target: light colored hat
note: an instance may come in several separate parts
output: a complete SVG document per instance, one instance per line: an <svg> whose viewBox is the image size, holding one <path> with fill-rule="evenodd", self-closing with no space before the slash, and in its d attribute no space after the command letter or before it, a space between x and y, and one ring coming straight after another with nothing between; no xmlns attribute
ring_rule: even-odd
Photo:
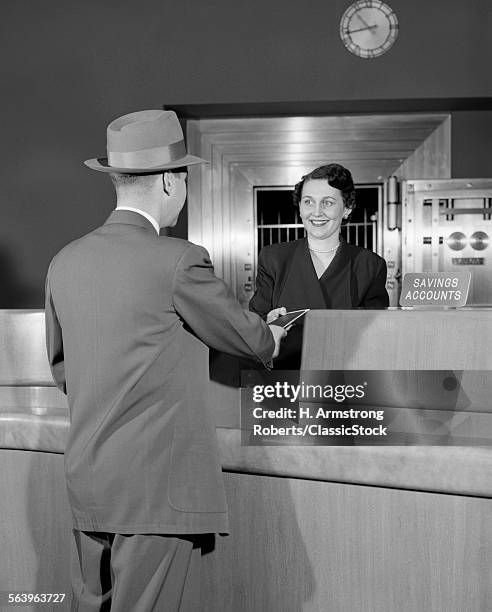
<svg viewBox="0 0 492 612"><path fill-rule="evenodd" d="M128 114L116 119L109 124L107 130L107 157L85 160L85 165L94 170L102 172L111 172L131 174L139 174L153 172L201 163L209 163L205 160L187 153L182 130L176 114L172 111L156 110L146 110Z"/></svg>

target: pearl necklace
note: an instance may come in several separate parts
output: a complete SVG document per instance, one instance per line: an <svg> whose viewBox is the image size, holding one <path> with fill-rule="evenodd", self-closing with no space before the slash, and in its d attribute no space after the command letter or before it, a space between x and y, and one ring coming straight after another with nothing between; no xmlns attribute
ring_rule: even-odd
<svg viewBox="0 0 492 612"><path fill-rule="evenodd" d="M326 254L331 253L337 250L339 246L340 243L339 242L336 246L331 249L327 250L317 250L313 249L310 247L308 247L311 252L320 253L324 253Z"/></svg>

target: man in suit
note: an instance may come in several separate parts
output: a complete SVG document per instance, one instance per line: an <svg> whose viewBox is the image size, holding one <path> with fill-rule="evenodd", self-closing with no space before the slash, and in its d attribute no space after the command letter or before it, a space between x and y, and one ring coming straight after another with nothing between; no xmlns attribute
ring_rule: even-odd
<svg viewBox="0 0 492 612"><path fill-rule="evenodd" d="M147 611L199 610L200 534L226 533L228 528L226 503L213 423L207 407L208 366L204 344L240 357L252 358L268 366L286 332L280 327L266 325L258 315L244 311L215 273L206 250L187 241L159 236L159 228L174 226L186 197L186 166L205 161L186 153L181 127L174 113L167 111L142 111L121 117L110 124L107 131L108 157L85 161L91 169L109 173L116 188L117 207L103 226L65 247L51 262L46 283L46 323L48 355L55 382L68 396L71 424L65 459L67 486L72 511L76 551L73 570L73 610Z"/></svg>

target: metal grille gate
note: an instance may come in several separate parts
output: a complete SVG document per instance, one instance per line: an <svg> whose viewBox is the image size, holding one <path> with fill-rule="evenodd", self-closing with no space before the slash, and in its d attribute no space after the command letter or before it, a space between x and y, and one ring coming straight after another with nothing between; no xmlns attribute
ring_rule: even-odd
<svg viewBox="0 0 492 612"><path fill-rule="evenodd" d="M287 242L299 239L305 236L305 229L300 218L298 209L290 204L292 187L276 187L274 188L255 188L256 229L256 250L257 254L265 246L282 242ZM363 190L373 189L377 194L376 211L372 211L366 207L360 207L356 219L343 224L341 228L341 234L348 243L373 250L377 249L377 215L381 205L381 188L377 185L365 185L356 187L358 194ZM265 203L263 196L268 194L273 195L271 207Z"/></svg>

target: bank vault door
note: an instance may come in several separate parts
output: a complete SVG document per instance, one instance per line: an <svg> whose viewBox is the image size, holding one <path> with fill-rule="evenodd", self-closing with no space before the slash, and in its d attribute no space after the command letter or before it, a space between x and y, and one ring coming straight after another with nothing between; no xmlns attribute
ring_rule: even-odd
<svg viewBox="0 0 492 612"><path fill-rule="evenodd" d="M474 180L455 179L453 180L413 180L403 182L402 239L402 272L418 272L468 270L473 273L467 305L492 305L492 248L489 240L492 235L492 179Z"/></svg>

